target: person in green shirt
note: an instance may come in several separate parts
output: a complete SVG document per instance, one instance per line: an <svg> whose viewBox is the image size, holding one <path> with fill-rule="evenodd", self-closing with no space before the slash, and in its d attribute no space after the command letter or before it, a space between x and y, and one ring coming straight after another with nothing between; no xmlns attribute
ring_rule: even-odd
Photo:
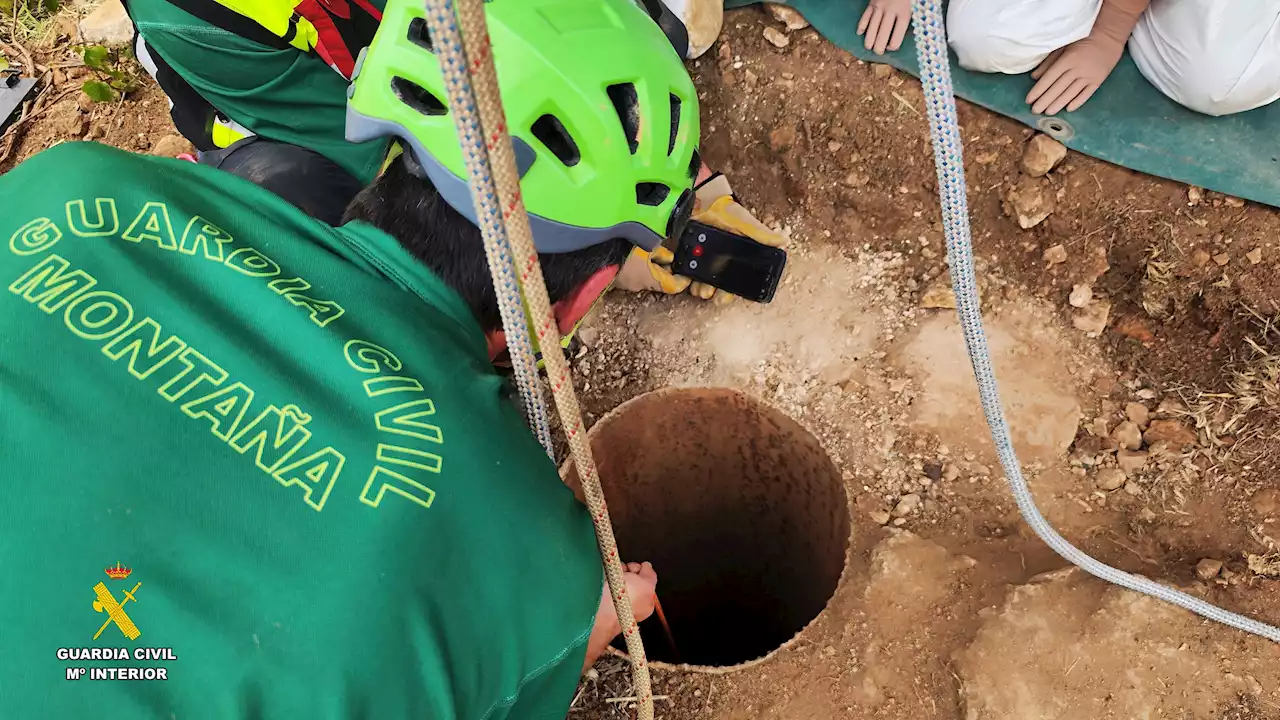
<svg viewBox="0 0 1280 720"><path fill-rule="evenodd" d="M314 718L563 718L581 673L621 629L604 585L591 522L527 427L492 362L505 345L480 234L445 175L455 160L434 116L382 81L386 73L429 85L431 73L394 35L368 56L352 101L370 133L377 122L407 149L354 198L337 227L320 222L272 192L229 173L184 161L133 155L92 143L63 143L0 177L0 479L7 498L0 511L0 560L12 581L0 604L7 664L0 702L5 717ZM633 249L657 239L657 212L634 214L634 225L588 236L551 225L556 203L529 192L536 242L559 323L570 325L593 304ZM644 170L649 153L632 150L602 87L566 81L509 101L511 111L554 100L566 130L612 118L614 125L574 135L581 168L598 174L631 167L683 196L691 187L692 132L662 146L663 162ZM627 584L639 620L650 614L658 575L644 563L628 565ZM517 132L543 172L559 175L558 151ZM620 54L662 40L607 22ZM696 100L685 76L667 92L696 118ZM641 122L667 139L671 113L638 113ZM422 13L407 6L396 27L412 27ZM553 182L527 172L527 189ZM650 70L647 82L681 77Z"/></svg>
<svg viewBox="0 0 1280 720"><path fill-rule="evenodd" d="M355 718L562 718L581 674L620 629L604 586L590 519L527 429L485 350L501 335L478 232L398 161L352 203L345 226L330 228L242 178L179 160L138 156L89 142L46 150L0 178L0 454L3 458L0 560L12 582L0 602L6 660L0 703L4 717ZM581 290L616 271L630 246L622 240L551 258L543 267L562 314L582 305ZM651 566L632 565L627 585L641 619L651 611L656 577ZM112 577L118 562L131 573Z"/></svg>

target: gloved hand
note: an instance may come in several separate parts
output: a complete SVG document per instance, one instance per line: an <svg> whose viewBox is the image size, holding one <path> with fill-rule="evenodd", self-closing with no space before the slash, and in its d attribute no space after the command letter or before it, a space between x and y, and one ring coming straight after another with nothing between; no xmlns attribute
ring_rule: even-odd
<svg viewBox="0 0 1280 720"><path fill-rule="evenodd" d="M763 225L734 199L727 177L716 173L697 188L692 219L728 232L744 236L768 246L781 247L786 238ZM704 284L673 274L669 268L674 256L671 250L661 247L650 254L638 248L634 249L615 282L615 287L625 290L636 291L648 290L678 295L688 289L691 294L702 299L711 299L722 305L732 302L735 296Z"/></svg>
<svg viewBox="0 0 1280 720"><path fill-rule="evenodd" d="M861 17L856 30L857 35L866 35L864 43L865 48L881 56L886 50L893 51L900 49L911 20L911 0L870 0L868 6Z"/></svg>
<svg viewBox="0 0 1280 720"><path fill-rule="evenodd" d="M689 278L674 275L668 267L675 259L672 250L660 246L651 253L637 247L633 249L615 280L614 287L631 292L655 291L667 294L678 294L685 291L692 282Z"/></svg>
<svg viewBox="0 0 1280 720"><path fill-rule="evenodd" d="M1032 72L1032 78L1038 80L1026 98L1034 113L1052 115L1064 109L1074 111L1084 104L1100 86L1117 64L1128 40L1141 15L1150 4L1150 0L1104 0L1088 37L1054 51Z"/></svg>
<svg viewBox="0 0 1280 720"><path fill-rule="evenodd" d="M1025 99L1036 114L1053 115L1063 110L1074 111L1083 105L1096 91L1114 68L1122 56L1124 44L1105 37L1090 36L1054 51L1032 72L1032 78L1038 80Z"/></svg>

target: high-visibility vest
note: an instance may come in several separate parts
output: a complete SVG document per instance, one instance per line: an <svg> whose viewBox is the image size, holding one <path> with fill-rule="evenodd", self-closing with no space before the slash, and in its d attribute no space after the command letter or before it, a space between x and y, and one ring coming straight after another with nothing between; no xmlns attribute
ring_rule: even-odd
<svg viewBox="0 0 1280 720"><path fill-rule="evenodd" d="M370 0L241 0L167 0L173 5L213 25L250 40L279 49L292 47L304 52L315 54L343 77L350 79L360 49L369 45L382 17L381 9Z"/></svg>

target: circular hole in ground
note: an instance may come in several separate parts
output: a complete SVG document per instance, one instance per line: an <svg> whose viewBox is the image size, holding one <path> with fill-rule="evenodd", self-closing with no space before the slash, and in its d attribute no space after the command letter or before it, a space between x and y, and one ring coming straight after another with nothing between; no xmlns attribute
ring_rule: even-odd
<svg viewBox="0 0 1280 720"><path fill-rule="evenodd" d="M628 561L651 561L659 575L658 593L676 645L673 649L655 616L641 625L647 656L654 661L709 666L731 666L763 657L791 639L822 611L837 587L844 565L850 522L841 475L815 437L790 418L738 392L724 389L669 389L641 396L620 407L592 428L590 436L622 557ZM577 488L576 476L570 469L566 482Z"/></svg>

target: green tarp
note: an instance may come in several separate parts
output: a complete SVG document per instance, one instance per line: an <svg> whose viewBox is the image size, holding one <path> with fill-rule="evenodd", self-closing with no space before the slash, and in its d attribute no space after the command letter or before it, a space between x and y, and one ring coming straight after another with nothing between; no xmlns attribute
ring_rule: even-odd
<svg viewBox="0 0 1280 720"><path fill-rule="evenodd" d="M1252 111L1224 117L1210 117L1188 110L1167 98L1143 78L1127 53L1099 91L1078 111L1051 117L1033 115L1024 100L1033 83L1028 75L1009 76L967 72L958 66L952 53L952 76L957 96L1060 138L1071 149L1138 171L1280 207L1280 101ZM865 49L855 30L868 0L790 0L785 3L799 10L824 37L863 60L887 63L918 77L915 45L910 33L900 50L880 57ZM753 4L755 0L727 0L726 7L733 8Z"/></svg>

